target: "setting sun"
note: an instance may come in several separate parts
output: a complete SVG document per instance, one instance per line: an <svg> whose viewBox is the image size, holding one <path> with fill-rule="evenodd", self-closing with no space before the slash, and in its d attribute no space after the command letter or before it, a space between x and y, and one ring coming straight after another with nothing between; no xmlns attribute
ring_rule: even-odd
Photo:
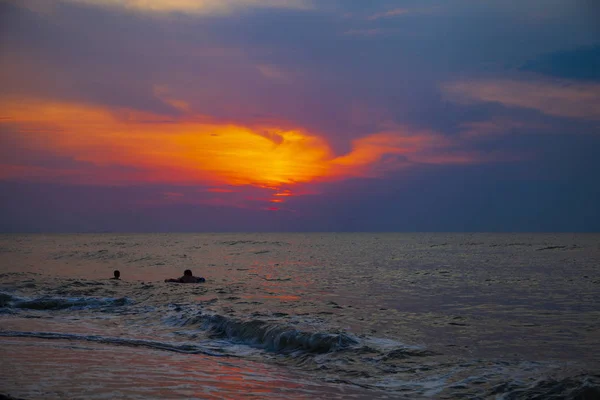
<svg viewBox="0 0 600 400"><path fill-rule="evenodd" d="M2 123L16 133L14 140L33 150L43 151L100 167L121 167L119 171L107 172L97 179L103 183L121 184L131 181L154 183L205 184L217 186L210 191L225 193L230 190L218 187L249 185L271 190L279 202L293 194L287 187L299 184L345 179L351 177L378 174L377 164L385 154L419 158L421 153L437 141L429 132L407 135L400 131L376 133L354 141L352 151L339 156L334 154L326 140L301 128L281 128L275 125L260 125L244 126L199 115L186 114L180 117L167 117L125 109L110 109L89 105L47 101L36 99L6 99L0 102L2 112ZM3 176L35 176L44 173L33 167L21 167L17 165L4 165ZM62 177L69 180L77 179L77 172L70 171ZM394 168L402 167L402 163L394 163Z"/></svg>

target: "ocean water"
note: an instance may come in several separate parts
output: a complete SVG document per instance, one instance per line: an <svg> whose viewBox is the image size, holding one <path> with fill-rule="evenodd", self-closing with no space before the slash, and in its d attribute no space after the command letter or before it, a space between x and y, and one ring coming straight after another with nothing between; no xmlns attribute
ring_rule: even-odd
<svg viewBox="0 0 600 400"><path fill-rule="evenodd" d="M0 235L0 393L23 399L191 398L330 399L595 399L600 398L600 235L594 234L294 234L156 234ZM202 284L166 284L163 279L179 277L188 268L208 281ZM110 280L114 268L121 271L122 281Z"/></svg>

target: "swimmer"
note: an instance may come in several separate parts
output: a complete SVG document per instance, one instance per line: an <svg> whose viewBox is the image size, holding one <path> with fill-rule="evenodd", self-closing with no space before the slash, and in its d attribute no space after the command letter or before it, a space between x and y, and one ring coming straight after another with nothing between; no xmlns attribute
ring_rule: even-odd
<svg viewBox="0 0 600 400"><path fill-rule="evenodd" d="M188 269L184 271L184 275L180 278L176 279L165 279L165 282L184 283L198 283L205 282L205 278L201 277L197 277L193 276L192 271Z"/></svg>
<svg viewBox="0 0 600 400"><path fill-rule="evenodd" d="M119 270L115 270L113 274L114 274L113 278L111 278L109 279L120 280L120 272Z"/></svg>

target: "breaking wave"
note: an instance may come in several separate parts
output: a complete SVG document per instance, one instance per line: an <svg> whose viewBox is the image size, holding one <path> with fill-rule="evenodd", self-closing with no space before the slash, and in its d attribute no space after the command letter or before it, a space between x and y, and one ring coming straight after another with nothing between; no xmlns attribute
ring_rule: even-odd
<svg viewBox="0 0 600 400"><path fill-rule="evenodd" d="M243 344L262 349L267 351L285 354L298 353L298 352L319 354L333 352L354 346L360 343L358 339L346 333L312 332L302 331L288 326L257 320L243 321L229 318L219 315L200 315L185 320L180 325L185 326L198 326L209 333L212 338L223 338L236 343Z"/></svg>

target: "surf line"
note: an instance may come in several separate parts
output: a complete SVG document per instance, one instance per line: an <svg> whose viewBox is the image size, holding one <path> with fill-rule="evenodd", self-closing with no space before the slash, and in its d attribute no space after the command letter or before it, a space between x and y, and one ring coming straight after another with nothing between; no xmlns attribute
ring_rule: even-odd
<svg viewBox="0 0 600 400"><path fill-rule="evenodd" d="M123 346L134 347L144 347L157 350L169 351L186 354L199 354L217 357L237 357L230 354L218 353L204 350L192 345L173 345L157 341L138 339L109 337L96 335L83 335L48 332L5 331L0 331L0 337L31 338L78 341L84 341Z"/></svg>

